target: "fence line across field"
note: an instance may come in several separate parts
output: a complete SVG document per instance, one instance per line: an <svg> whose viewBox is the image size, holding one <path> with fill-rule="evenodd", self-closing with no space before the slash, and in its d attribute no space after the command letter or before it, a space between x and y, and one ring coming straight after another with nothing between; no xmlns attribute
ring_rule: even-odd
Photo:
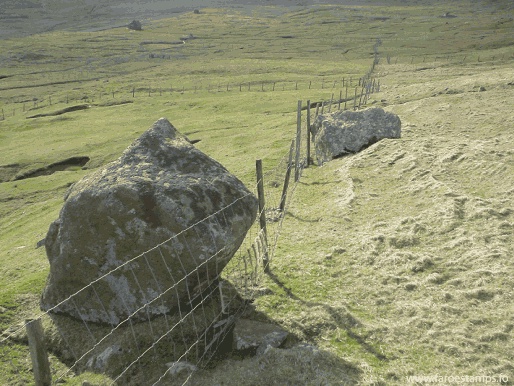
<svg viewBox="0 0 514 386"><path fill-rule="evenodd" d="M268 271L271 258L276 247L289 202L301 176L303 169L307 164L306 153L298 140L278 162L275 167L264 174L262 172L258 174L257 182L253 187L260 201L257 230L250 231L239 252L233 257L234 262L226 272L217 272L216 280L223 284L224 276L233 281L241 291L244 298L250 299L253 295L252 290L264 273ZM151 352L155 346L181 325L195 310L200 309L205 313L204 305L214 293L224 292L221 288L212 288L189 312L184 314L179 310L180 320L157 338L149 347L140 348L135 332L132 319L137 315L146 311L148 306L155 302L159 302L166 293L176 291L179 284L197 275L200 268L216 257L221 250L207 259L194 270L178 280L174 279L171 270L170 274L172 286L160 290L158 295L130 313L128 317L112 327L108 333L99 338L95 337L89 322L82 318L82 323L94 343L88 347L84 347L82 352L74 352L75 362L65 371L57 375L57 380L61 380L82 364L84 360L112 336L118 329L125 327L130 329L134 340L133 345L140 353L118 377L123 376L132 366ZM133 257L92 282L33 319L40 320L67 302L72 302L77 310L81 307L74 302L75 297L84 290L91 289L96 293L94 285L124 268L132 270L131 264L137 261L143 266L148 264L147 254L158 252L166 264L160 248L180 237L186 232L209 220L217 221L216 216L222 215L243 200L247 195L236 200L145 252ZM196 331L197 338L179 358L183 357L194 351L197 364L210 356L205 350L217 345L217 341L207 341L206 331L220 321L221 314L214 317L203 332ZM297 139L302 137L302 102L299 101L297 111ZM23 326L1 337L0 341L5 342L33 323L31 320ZM294 169L295 175L289 193L287 188ZM72 338L61 331L64 342L68 341ZM148 314L148 325L152 330L153 321ZM221 338L225 330L221 329L218 333L217 339ZM204 352L198 348L203 339ZM226 299L225 304L229 304L235 299ZM189 294L189 301L193 302L193 297ZM263 163L258 161L257 165ZM265 184L269 181L270 185Z"/></svg>
<svg viewBox="0 0 514 386"><path fill-rule="evenodd" d="M169 328L147 347L139 347L132 320L134 316L145 311L150 304L160 301L165 294L176 291L179 284L198 274L199 270L211 260L216 258L217 253L209 257L193 271L176 282L170 272L172 285L167 288L162 288L158 295L133 311L127 318L112 327L109 333L97 339L94 334L93 329L86 320L82 319L84 330L90 334L93 344L79 352L74 352L75 361L68 369L55 377L54 382L61 380L74 370L80 367L84 360L105 342L110 339L117 330L123 327L132 329L133 345L140 354L118 376L115 381L120 379L131 367L148 355L151 355L155 347L171 333L181 328L181 324L192 318L192 313L198 310L205 312L204 303L208 302L214 294L221 294L223 306L222 311L211 320L203 331L196 331L196 340L180 355L178 361L194 353L197 366L203 361L209 361L211 356L208 351L216 347L228 327L216 332L216 340L207 341L206 331L216 325L224 315L224 308L229 306L233 298L224 299L223 280L233 280L244 298L249 299L253 297L252 289L257 285L263 274L276 245L291 194L287 198L282 213L278 213L284 194L276 194L280 189L268 186L263 190L266 180L273 181L282 180L293 165L285 161L290 155L285 154L275 167L259 177L252 191L261 191L259 195L263 201L256 219L264 219L272 224L268 229L268 235L264 234L262 222L250 231L238 252L223 272L217 272L216 280L220 282L211 288L189 312L185 313L179 310L180 320ZM138 260L141 265L148 264L147 254L157 252L161 254L160 248L198 225L230 210L242 200L245 196L234 201L218 211L197 222L169 239L134 257L93 281L52 308L29 321L23 326L0 338L1 343L11 339L23 329L27 329L67 302L74 302L74 298L81 292L91 288L96 293L94 285L123 268L133 269L129 266ZM154 323L152 318L148 317L148 325L151 330ZM61 331L64 341L68 341L72 338ZM161 377L173 369L173 364ZM188 300L193 301L190 295ZM200 349L201 344L204 349Z"/></svg>
<svg viewBox="0 0 514 386"><path fill-rule="evenodd" d="M187 85L171 85L167 87L147 85L107 88L102 90L77 92L80 96L61 93L54 95L33 96L30 102L24 97L13 97L2 103L0 121L5 120L18 114L61 103L91 103L108 98L126 98L147 97L189 93L207 92L214 93L218 92L237 91L241 92L246 91L264 92L300 90L333 90L351 88L359 85L364 77L346 76L338 79L324 79L288 81L280 80L255 80L236 82L193 82ZM387 54L384 59L387 64L418 64L432 62L452 62L460 64L473 63L495 62L513 59L505 54L493 55L462 55L437 53L439 54L394 56ZM33 88L50 85L102 80L110 77L105 74L98 75L91 71L80 71L80 78L74 79L69 79L71 73L67 73L68 80L59 79L54 82L46 82L41 84L0 88L0 92L15 89ZM379 63L382 58L375 50L375 59L372 66Z"/></svg>
<svg viewBox="0 0 514 386"><path fill-rule="evenodd" d="M184 235L190 231L198 232L198 227L208 221L213 221L220 225L222 216L226 224L225 212L234 210L234 206L242 202L250 193L233 201L214 213L200 220L173 236L123 263L85 286L46 311L27 321L22 327L10 329L11 333L1 334L0 344L12 339L22 331L56 311L68 301L75 307L81 320L76 319L93 343L88 346L80 345L80 353L72 349L73 334L68 335L57 326L65 343L69 346L75 359L72 365L57 375L57 383L74 370L79 370L84 361L110 339L118 339L113 335L119 330L126 327L134 351L138 355L128 363L122 364L123 369L112 382L122 381L122 377L134 366L152 354L156 359L159 345L173 334L177 333L182 337L176 342L172 342L174 361L155 383L160 382L179 361L193 362L195 367L209 362L214 354L212 350L220 345L231 324L245 309L247 302L238 303L239 298L250 300L254 298L255 290L261 279L269 270L288 208L303 171L309 165L310 153L310 125L312 112L310 100L304 108L302 101L298 101L296 136L288 150L266 174L262 172L262 160L256 160L256 181L251 190L258 197L259 207L255 223L247 233L235 254L226 267L218 271L217 263L214 279L209 279L206 287L192 294L187 286L188 308L178 303L178 314L163 314L165 327L162 333L147 309L152 303L162 301L164 296L174 292L179 300L178 285L189 280L198 280L198 286L203 285L198 271L218 256L226 246L207 258L192 271L177 280L168 266L162 250L166 246L174 249L173 242L182 236L184 245L191 251ZM112 323L109 332L97 335L96 326L83 317L74 299L82 292L91 289L107 314L105 307L96 292L95 285L123 269L131 271L138 286L142 288L133 271L134 262L140 263L139 268L147 266L160 291L152 299L145 299L144 304L132 310L125 306L128 316L120 322ZM357 108L357 89L360 88L358 108L366 102L368 93L375 89L372 75L377 59L377 55L367 75L360 79L353 100L353 107ZM170 276L170 285L166 288L160 288L148 259L151 254L160 256ZM140 346L146 344L136 337L137 325L144 313L153 339L145 348ZM316 103L316 115L326 107L329 112L335 104L341 109L342 90L336 103L333 92L328 103L324 101ZM214 309L214 315L207 317L209 302L214 301L217 295L222 309L218 312ZM183 331L186 322L192 327L195 339L192 343ZM43 369L41 374L35 374L35 377L46 377L44 368L33 357L33 370ZM36 340L32 339L31 351L38 352L44 351ZM224 283L231 283L237 290L235 295L224 289ZM196 311L202 314L203 325L197 327L195 315ZM175 353L177 345L183 343L184 347L179 353ZM307 110L307 117L305 126L302 114L303 109ZM175 254L183 268L180 252ZM173 323L174 317L179 319Z"/></svg>

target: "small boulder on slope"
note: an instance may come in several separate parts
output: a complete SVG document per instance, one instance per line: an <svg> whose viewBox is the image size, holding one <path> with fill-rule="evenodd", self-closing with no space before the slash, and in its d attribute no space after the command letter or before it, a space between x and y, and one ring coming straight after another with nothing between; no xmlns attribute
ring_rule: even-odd
<svg viewBox="0 0 514 386"><path fill-rule="evenodd" d="M393 113L387 112L380 108L371 108L360 111L355 111L341 110L331 113L320 115L316 118L311 128L312 135L318 164L322 164L331 160L350 153L356 153L384 138L401 138L401 122L399 117Z"/></svg>

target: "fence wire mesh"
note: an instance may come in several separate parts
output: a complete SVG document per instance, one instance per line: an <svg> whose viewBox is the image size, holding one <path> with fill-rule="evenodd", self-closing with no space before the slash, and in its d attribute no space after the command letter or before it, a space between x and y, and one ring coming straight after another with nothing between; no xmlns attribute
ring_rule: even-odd
<svg viewBox="0 0 514 386"><path fill-rule="evenodd" d="M115 384L138 383L134 375L148 373L142 370L157 364L164 369L159 377L145 377L144 384L159 384L188 365L191 372L187 381L196 369L208 366L220 353L222 347L237 318L242 314L259 289L264 272L264 263L273 257L287 208L296 184L292 182L286 196L284 189L286 175L293 180L296 165L289 161L289 151L280 158L275 166L263 175L265 205L248 232L237 236L232 244L217 247L216 252L208 256L198 256L198 251L207 250L216 242L214 234L207 237L211 224L218 228L229 226L229 219L239 205L244 205L244 196L145 252L131 258L72 294L64 295L60 302L34 318L45 321L47 342L66 367L54 372L53 383L59 383L77 373L92 371L107 373ZM133 278L139 291L145 295L143 304L135 306L122 296L117 299L124 318L113 317L106 302L102 300L102 294L108 283L118 280L125 275ZM2 332L0 341L3 345L15 341L25 331L26 323ZM197 263L195 270L188 270L182 258L185 254ZM168 261L170 256L179 261L182 269L177 271L170 267ZM101 309L103 323L96 323L91 308ZM266 217L267 233L258 225L261 212ZM228 250L236 251L226 266L223 257ZM169 276L167 282L156 277L163 272ZM71 309L77 318L62 314ZM148 282L141 282L140 276L148 277ZM257 192L258 180L251 190ZM305 165L303 152L300 168ZM148 291L149 281L154 291Z"/></svg>

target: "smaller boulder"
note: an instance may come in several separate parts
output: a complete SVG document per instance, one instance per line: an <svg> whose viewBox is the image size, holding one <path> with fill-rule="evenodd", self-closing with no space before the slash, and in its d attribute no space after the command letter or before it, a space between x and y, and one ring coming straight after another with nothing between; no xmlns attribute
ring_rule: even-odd
<svg viewBox="0 0 514 386"><path fill-rule="evenodd" d="M127 28L131 30L140 31L142 31L142 26L141 22L137 20L133 20L132 22L127 25Z"/></svg>
<svg viewBox="0 0 514 386"><path fill-rule="evenodd" d="M287 332L279 327L274 325L247 319L239 319L235 325L233 335L233 349L241 354L245 356L252 355L263 355L270 347L275 348L280 347L288 336Z"/></svg>
<svg viewBox="0 0 514 386"><path fill-rule="evenodd" d="M348 154L358 152L384 138L401 138L401 122L399 117L392 113L384 111L382 108L371 108L360 111L356 111L340 110L334 113L319 115L315 120L311 128L317 160L320 165L333 159Z"/></svg>

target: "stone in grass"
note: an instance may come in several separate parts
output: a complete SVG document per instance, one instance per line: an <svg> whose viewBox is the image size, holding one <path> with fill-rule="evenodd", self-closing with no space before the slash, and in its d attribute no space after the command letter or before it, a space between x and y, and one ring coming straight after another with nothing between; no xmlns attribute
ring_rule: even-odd
<svg viewBox="0 0 514 386"><path fill-rule="evenodd" d="M84 178L71 187L67 194L58 219L50 225L45 244L51 271L40 303L43 310L66 314L84 321L117 324L129 317L134 321L141 321L177 310L180 305L192 305L195 299L201 299L204 291L215 284L220 272L236 252L254 221L257 209L257 199L240 181L220 164L197 149L163 117L125 150L120 158Z"/></svg>
<svg viewBox="0 0 514 386"><path fill-rule="evenodd" d="M142 24L141 22L137 20L134 20L128 24L127 27L128 29L138 31L142 31Z"/></svg>
<svg viewBox="0 0 514 386"><path fill-rule="evenodd" d="M358 152L371 145L385 138L401 138L401 122L398 116L390 112L386 112L380 108L371 108L360 111L356 111L340 110L334 113L319 115L315 120L311 128L317 160L320 165L333 159L348 154Z"/></svg>
<svg viewBox="0 0 514 386"><path fill-rule="evenodd" d="M240 319L236 321L233 334L233 349L237 352L243 355L263 355L270 347L275 348L280 347L287 337L288 333L279 327L271 324L245 319Z"/></svg>

